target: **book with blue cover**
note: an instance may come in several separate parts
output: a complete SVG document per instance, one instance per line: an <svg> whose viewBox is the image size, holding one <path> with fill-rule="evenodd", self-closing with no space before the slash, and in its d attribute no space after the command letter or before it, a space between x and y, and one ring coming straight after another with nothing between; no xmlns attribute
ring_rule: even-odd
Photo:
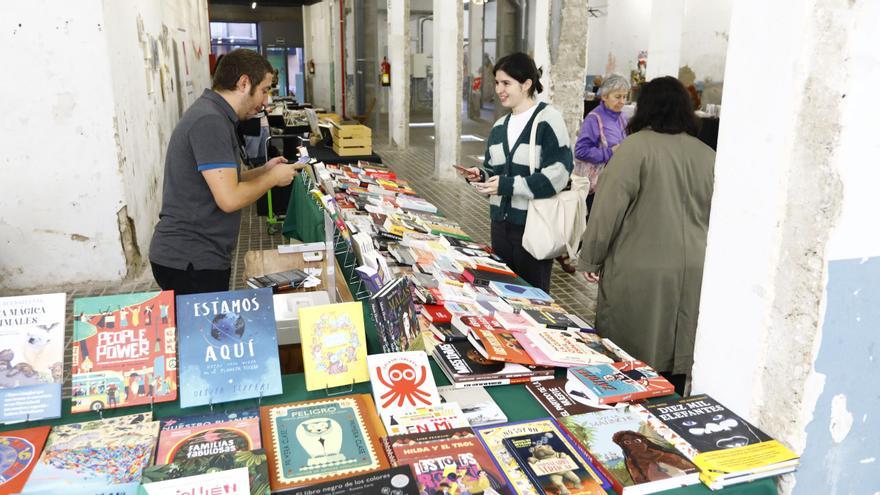
<svg viewBox="0 0 880 495"><path fill-rule="evenodd" d="M182 408L282 394L281 372L277 344L277 336L271 288L256 289L177 296L177 315L179 328L180 400Z"/></svg>
<svg viewBox="0 0 880 495"><path fill-rule="evenodd" d="M62 293L6 297L0 299L0 387L0 424L61 417L61 394L64 347L64 328L66 295Z"/></svg>
<svg viewBox="0 0 880 495"><path fill-rule="evenodd" d="M537 301L549 303L553 303L553 298L546 292L539 288L498 281L491 281L488 285L490 289L498 295L505 298L526 299L533 301Z"/></svg>
<svg viewBox="0 0 880 495"><path fill-rule="evenodd" d="M503 444L529 478L536 489L543 495L552 495L558 493L568 493L572 495L602 495L606 493L601 483L587 467L585 462L568 443L561 438L561 433L557 431L546 431L504 438Z"/></svg>

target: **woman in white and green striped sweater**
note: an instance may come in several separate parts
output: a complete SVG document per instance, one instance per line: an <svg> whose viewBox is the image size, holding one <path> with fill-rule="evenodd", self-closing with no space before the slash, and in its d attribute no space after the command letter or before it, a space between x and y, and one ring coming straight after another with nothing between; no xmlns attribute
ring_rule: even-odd
<svg viewBox="0 0 880 495"><path fill-rule="evenodd" d="M537 260L522 247L522 239L529 200L551 197L567 187L573 166L569 135L561 112L545 103L536 103L534 95L541 92L540 73L532 59L524 53L515 53L499 59L494 68L496 93L503 107L511 109L511 113L498 120L491 130L482 169L475 167L460 170L461 174L474 185L477 191L490 196L491 240L493 250L519 275L532 285L548 292L553 260ZM535 144L538 158L535 173L530 175L529 158L529 136L537 119Z"/></svg>

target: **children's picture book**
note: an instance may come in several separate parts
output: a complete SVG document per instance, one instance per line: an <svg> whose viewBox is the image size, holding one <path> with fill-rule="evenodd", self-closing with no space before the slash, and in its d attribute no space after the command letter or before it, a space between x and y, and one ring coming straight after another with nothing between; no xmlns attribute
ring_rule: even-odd
<svg viewBox="0 0 880 495"><path fill-rule="evenodd" d="M411 351L368 355L367 359L373 396L378 410L382 413L396 413L417 407L439 404L440 400L427 355L424 351Z"/></svg>
<svg viewBox="0 0 880 495"><path fill-rule="evenodd" d="M383 352L397 352L415 350L420 343L417 315L413 301L409 278L401 277L389 282L376 294L370 298L372 313Z"/></svg>
<svg viewBox="0 0 880 495"><path fill-rule="evenodd" d="M471 426L458 404L454 402L447 402L428 406L423 406L396 412L387 410L380 412L380 416L385 426L388 437L403 434L446 430Z"/></svg>
<svg viewBox="0 0 880 495"><path fill-rule="evenodd" d="M270 482L273 492L318 482L338 479L388 468L389 464L378 441L385 433L377 414L372 399L367 394L356 394L341 397L261 407L261 431L269 462Z"/></svg>
<svg viewBox="0 0 880 495"><path fill-rule="evenodd" d="M594 334L575 331L541 328L513 334L527 352L537 364L548 366L567 367L613 362L614 360L605 354L596 350L597 347L602 347L601 339Z"/></svg>
<svg viewBox="0 0 880 495"><path fill-rule="evenodd" d="M50 426L43 426L28 429L0 432L0 495L8 495L18 493L22 490L42 451L50 430Z"/></svg>
<svg viewBox="0 0 880 495"><path fill-rule="evenodd" d="M502 443L541 494L548 495L562 493L591 495L602 495L606 493L585 462L559 431L547 431L540 433L531 433L505 438Z"/></svg>
<svg viewBox="0 0 880 495"><path fill-rule="evenodd" d="M165 418L161 422L155 464L160 465L174 463L189 459L224 453L255 450L261 448L261 439L259 425L259 411L255 408L235 411L191 416Z"/></svg>
<svg viewBox="0 0 880 495"><path fill-rule="evenodd" d="M341 494L352 495L374 495L378 494L399 495L426 495L425 491L420 491L417 481L409 465L403 465L367 474L355 476L340 480L320 483L301 488L287 490L280 492L284 495L337 495Z"/></svg>
<svg viewBox="0 0 880 495"><path fill-rule="evenodd" d="M62 293L5 297L0 298L0 376L0 424L61 417L61 388L63 380L63 369L65 338L65 311L66 295Z"/></svg>
<svg viewBox="0 0 880 495"><path fill-rule="evenodd" d="M470 427L448 430L389 437L382 441L393 465L411 465L422 492L437 495L466 493L487 495L492 493L503 494L507 492L505 480Z"/></svg>
<svg viewBox="0 0 880 495"><path fill-rule="evenodd" d="M799 461L795 453L706 394L701 394L683 398L672 398L644 404L644 410L652 414L642 416L666 439L701 469L701 480L713 489L733 484L792 471L796 468ZM633 410L638 413L641 409L634 406Z"/></svg>
<svg viewBox="0 0 880 495"><path fill-rule="evenodd" d="M471 426L480 426L507 422L507 416L484 388L457 388L452 385L437 387L442 402L453 402L458 403L466 419Z"/></svg>
<svg viewBox="0 0 880 495"><path fill-rule="evenodd" d="M535 360L530 356L514 334L517 333L502 329L500 330L472 327L468 336L469 341L480 353L484 357L491 360L523 364L526 365L536 365Z"/></svg>
<svg viewBox="0 0 880 495"><path fill-rule="evenodd" d="M633 401L674 394L674 386L648 365L640 361L629 361L569 368L567 373L570 381L592 401L601 404L611 404L624 401Z"/></svg>
<svg viewBox="0 0 880 495"><path fill-rule="evenodd" d="M567 451L574 451L572 443L561 433L560 428L556 422L549 418L538 419L498 425L494 425L474 428L475 432L487 451L492 457L503 475L506 479L512 495L542 495L546 493L533 483L518 461L505 444L505 439L520 437L527 435L539 435L550 433L555 434ZM600 475L588 461L582 459L588 477L584 478L577 476L582 485L600 494L611 488L610 483ZM570 484L574 485L572 477Z"/></svg>
<svg viewBox="0 0 880 495"><path fill-rule="evenodd" d="M299 308L299 316L306 389L310 391L330 388L367 381L369 377L367 366L367 350L362 302L349 302Z"/></svg>
<svg viewBox="0 0 880 495"><path fill-rule="evenodd" d="M277 334L271 289L258 289L186 295L177 297L178 317L180 326L181 408L282 394L281 374L277 343Z"/></svg>
<svg viewBox="0 0 880 495"><path fill-rule="evenodd" d="M560 418L560 422L574 439L592 459L595 464L611 481L616 492L622 495L653 493L699 482L697 467L678 451L639 415L628 408L617 408Z"/></svg>
<svg viewBox="0 0 880 495"><path fill-rule="evenodd" d="M172 464L156 465L148 467L143 471L141 493L145 495L181 495L200 494L209 495L215 493L225 495L269 495L270 489L267 457L263 449L255 449L221 453L185 459L179 459Z"/></svg>
<svg viewBox="0 0 880 495"><path fill-rule="evenodd" d="M526 390L533 395L538 402L544 407L553 418L558 419L562 417L586 413L604 409L598 406L591 406L584 403L587 398L578 396L580 392L570 388L568 379L554 379L528 383L525 386Z"/></svg>
<svg viewBox="0 0 880 495"><path fill-rule="evenodd" d="M440 343L436 346L433 353L435 361L453 385L459 388L464 387L499 385L528 382L536 380L551 379L554 375L554 370L550 368L495 361L486 358L469 342Z"/></svg>
<svg viewBox="0 0 880 495"><path fill-rule="evenodd" d="M84 495L109 493L136 494L143 469L151 464L160 422L151 420L151 413L142 413L99 420L55 426L50 433L40 458L24 488L24 494L56 494L73 493Z"/></svg>
<svg viewBox="0 0 880 495"><path fill-rule="evenodd" d="M79 298L74 300L73 308L72 383L72 412L76 413L169 401L177 398L178 381L174 295L172 291L162 291Z"/></svg>

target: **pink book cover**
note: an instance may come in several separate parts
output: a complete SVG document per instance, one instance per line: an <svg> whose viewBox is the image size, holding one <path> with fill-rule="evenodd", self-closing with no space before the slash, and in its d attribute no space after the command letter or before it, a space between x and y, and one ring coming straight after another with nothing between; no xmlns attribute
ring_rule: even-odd
<svg viewBox="0 0 880 495"><path fill-rule="evenodd" d="M223 453L255 450L261 448L260 418L258 409L246 409L237 411L181 417L173 417L162 420L155 465L168 464L182 460Z"/></svg>

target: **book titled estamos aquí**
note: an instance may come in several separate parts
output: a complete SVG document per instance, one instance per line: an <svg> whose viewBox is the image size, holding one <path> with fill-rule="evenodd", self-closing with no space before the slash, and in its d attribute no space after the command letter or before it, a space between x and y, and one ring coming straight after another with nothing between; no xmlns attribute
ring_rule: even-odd
<svg viewBox="0 0 880 495"><path fill-rule="evenodd" d="M181 408L282 394L281 372L277 346L277 337L271 288L258 289L187 295L177 297L178 318L180 328Z"/></svg>
<svg viewBox="0 0 880 495"><path fill-rule="evenodd" d="M72 353L72 400L71 411L75 413L168 401L177 398L178 382L174 296L172 291L162 291L79 298L74 301L73 312L74 323Z"/></svg>

